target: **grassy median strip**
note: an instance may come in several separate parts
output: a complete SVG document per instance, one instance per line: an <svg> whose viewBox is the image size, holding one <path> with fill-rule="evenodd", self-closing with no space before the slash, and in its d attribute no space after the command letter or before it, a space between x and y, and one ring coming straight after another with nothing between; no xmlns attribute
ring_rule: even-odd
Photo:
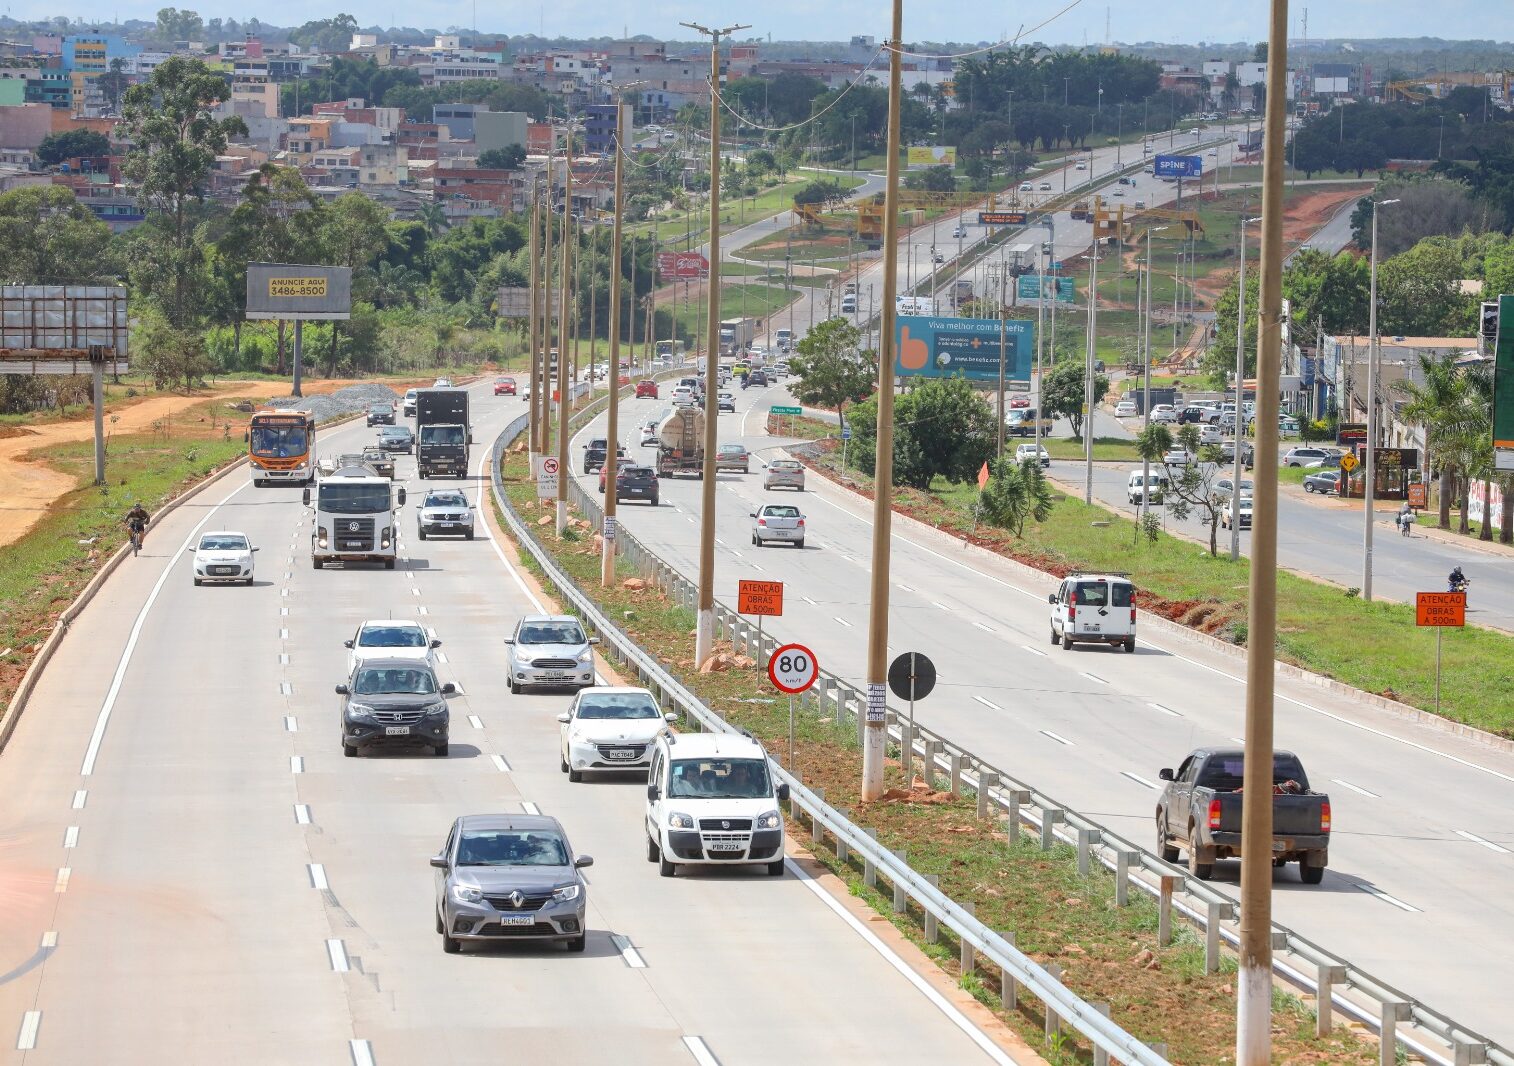
<svg viewBox="0 0 1514 1066"><path fill-rule="evenodd" d="M1049 521L1026 526L1023 538L972 520L977 486L936 481L930 492L896 488L896 509L916 519L1057 576L1076 570L1129 572L1140 591L1142 607L1235 644L1245 644L1250 565L1247 557L1233 563L1223 551L1217 559L1195 542L1158 532L1155 541L1137 537L1133 520L1059 493ZM1416 626L1413 605L1361 600L1352 592L1282 570L1278 575L1277 658L1352 686L1429 711L1435 708L1435 633ZM1471 625L1443 631L1442 716L1514 739L1514 637ZM831 473L839 472L839 442L826 441L812 462ZM871 479L852 464L845 475L862 494L871 495ZM832 434L831 426L801 418L796 433Z"/></svg>
<svg viewBox="0 0 1514 1066"><path fill-rule="evenodd" d="M1098 868L1087 878L1079 875L1073 850L1061 845L1045 853L1029 838L1010 845L1002 822L977 821L975 796L935 791L927 781L905 782L896 757L888 762L886 800L864 805L857 800L861 769L854 723L838 722L818 712L816 702L801 700L796 717L796 767L809 787L823 789L826 801L871 830L888 848L905 851L913 868L938 878L941 890L959 902L974 904L977 917L995 929L1014 933L1018 947L1041 962L1061 966L1065 983L1087 1001L1109 1003L1113 1019L1142 1040L1167 1043L1172 1062L1199 1064L1230 1062L1234 1023L1234 963L1223 962L1218 973L1204 973L1202 944L1186 933L1166 948L1158 945L1156 904L1134 892L1130 907L1115 905L1113 877ZM776 757L787 760L788 702L767 683L752 661L719 644L716 669L701 673L692 658L694 617L620 561L615 586L600 588L600 556L593 530L579 515L561 540L553 531L552 508L538 504L523 450L505 456L503 471L508 499L569 577L637 642L710 707L761 739ZM846 880L852 891L914 940L965 988L1059 1065L1090 1061L1090 1049L1069 1030L1045 1045L1043 1007L1023 992L1014 1010L1005 1011L998 968L981 963L965 974L960 968L960 946L944 929L934 943L926 943L922 915L913 905L903 916L892 913L891 897L865 885L860 865L839 861L833 850L816 846L815 855ZM1326 1041L1314 1038L1312 1011L1293 998L1279 993L1273 1038L1279 1062L1368 1063L1374 1060L1376 1045L1340 1028Z"/></svg>

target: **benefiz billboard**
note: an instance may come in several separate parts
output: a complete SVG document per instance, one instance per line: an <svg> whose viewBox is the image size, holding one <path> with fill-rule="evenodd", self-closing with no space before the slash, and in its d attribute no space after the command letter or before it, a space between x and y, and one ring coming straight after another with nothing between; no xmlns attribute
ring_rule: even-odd
<svg viewBox="0 0 1514 1066"><path fill-rule="evenodd" d="M1194 155L1156 155L1154 161L1154 176L1160 178L1202 178L1202 157Z"/></svg>

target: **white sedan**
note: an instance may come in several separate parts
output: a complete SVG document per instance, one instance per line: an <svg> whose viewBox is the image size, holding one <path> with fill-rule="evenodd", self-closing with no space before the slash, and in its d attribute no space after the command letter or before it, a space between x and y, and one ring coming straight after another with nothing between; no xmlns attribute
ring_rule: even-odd
<svg viewBox="0 0 1514 1066"><path fill-rule="evenodd" d="M1115 416L1120 418L1136 416L1138 413L1136 404L1132 401L1120 401L1116 406L1114 412Z"/></svg>
<svg viewBox="0 0 1514 1066"><path fill-rule="evenodd" d="M644 776L651 760L654 740L677 715L663 713L648 689L627 687L594 687L579 692L568 712L558 715L560 730L560 768L572 782L580 782L584 771L637 770Z"/></svg>
<svg viewBox="0 0 1514 1066"><path fill-rule="evenodd" d="M204 532L193 550L194 586L200 586L207 582L243 583L250 586L254 583L254 564L253 555L258 549L253 547L245 534L231 531Z"/></svg>
<svg viewBox="0 0 1514 1066"><path fill-rule="evenodd" d="M385 619L364 622L358 629L353 638L344 642L344 646L349 649L348 677L365 658L412 659L424 662L434 670L437 664L435 649L441 646L441 641L433 638L426 628L413 621Z"/></svg>

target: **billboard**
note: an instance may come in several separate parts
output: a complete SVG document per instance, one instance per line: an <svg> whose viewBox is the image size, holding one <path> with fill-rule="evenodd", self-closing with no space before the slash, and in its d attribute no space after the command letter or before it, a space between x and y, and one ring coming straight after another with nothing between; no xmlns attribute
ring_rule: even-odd
<svg viewBox="0 0 1514 1066"><path fill-rule="evenodd" d="M702 253L691 251L684 252L661 252L657 254L657 272L665 280L696 280L709 276L709 262Z"/></svg>
<svg viewBox="0 0 1514 1066"><path fill-rule="evenodd" d="M1004 331L1004 380L1029 380L1034 343L1034 322L1029 320L972 319L901 315L896 318L895 373L901 376L951 377L960 375L972 381L995 382L999 381L1001 325Z"/></svg>
<svg viewBox="0 0 1514 1066"><path fill-rule="evenodd" d="M1160 154L1154 157L1154 176L1161 178L1202 178L1202 157L1194 155L1166 155Z"/></svg>
<svg viewBox="0 0 1514 1066"><path fill-rule="evenodd" d="M906 149L906 166L911 167L921 166L925 167L939 165L956 166L956 146L935 146L911 146Z"/></svg>
<svg viewBox="0 0 1514 1066"><path fill-rule="evenodd" d="M1514 295L1501 295L1498 300L1498 326L1494 346L1493 439L1495 450L1495 464L1497 469L1504 470L1514 469Z"/></svg>
<svg viewBox="0 0 1514 1066"><path fill-rule="evenodd" d="M345 320L350 318L351 268L319 265L248 263L246 319L262 319Z"/></svg>
<svg viewBox="0 0 1514 1066"><path fill-rule="evenodd" d="M119 286L34 285L0 285L0 374L79 374L91 372L90 353L104 360L106 371L119 372L126 370L128 332L127 291Z"/></svg>
<svg viewBox="0 0 1514 1066"><path fill-rule="evenodd" d="M1054 277L1050 275L1023 275L1017 278L1017 295L1020 300L1033 300L1039 297L1052 298L1054 286L1056 301L1072 303L1075 299L1075 280L1070 277Z"/></svg>
<svg viewBox="0 0 1514 1066"><path fill-rule="evenodd" d="M978 216L978 224L986 226L1011 225L1024 225L1027 220L1027 213L1016 211L979 211Z"/></svg>

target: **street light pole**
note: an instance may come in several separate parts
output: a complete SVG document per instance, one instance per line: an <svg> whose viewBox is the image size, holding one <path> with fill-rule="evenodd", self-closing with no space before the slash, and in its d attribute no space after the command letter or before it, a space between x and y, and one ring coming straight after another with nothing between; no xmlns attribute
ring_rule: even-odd
<svg viewBox="0 0 1514 1066"><path fill-rule="evenodd" d="M714 30L692 23L681 24L711 38L710 131L709 279L707 305L706 387L704 449L702 476L701 519L695 661L701 667L713 653L714 635L714 593L716 482L715 456L718 444L718 404L708 403L709 392L715 389L718 378L718 360L720 313L720 189L721 167L720 143L721 105L719 59L721 37L749 27L736 25Z"/></svg>
<svg viewBox="0 0 1514 1066"><path fill-rule="evenodd" d="M557 438L558 480L555 519L555 529L560 538L567 526L567 497L569 476L568 455L568 423L571 410L569 402L569 353L567 344L570 326L570 305L573 252L571 201L572 179L572 126L570 122L566 127L565 174L560 255L560 276L558 380L558 415Z"/></svg>
<svg viewBox="0 0 1514 1066"><path fill-rule="evenodd" d="M609 323L609 385L607 443L604 471L606 489L603 514L601 583L605 587L611 587L615 576L616 513L618 500L616 480L618 463L618 411L620 359L621 265L623 231L623 166L626 132L624 99L618 99L615 150L614 216L610 262Z"/></svg>
<svg viewBox="0 0 1514 1066"><path fill-rule="evenodd" d="M1242 407L1245 352L1246 302L1245 273L1246 269L1245 246L1246 226L1259 219L1242 217L1239 225L1240 259L1238 281L1238 302L1235 382L1236 392L1234 419L1235 441L1233 460L1232 494L1230 519L1231 533L1230 557L1233 562L1239 559L1239 515L1241 491L1244 414Z"/></svg>
<svg viewBox="0 0 1514 1066"><path fill-rule="evenodd" d="M1097 321L1097 270L1100 246L1099 239L1095 236L1090 264L1090 287L1088 308L1084 406L1085 416L1083 421L1085 460L1085 503L1091 506L1092 494L1092 445L1094 425L1094 375Z"/></svg>
<svg viewBox="0 0 1514 1066"><path fill-rule="evenodd" d="M878 351L878 391L869 620L866 725L864 734L861 798L865 803L877 800L883 794L885 754L892 507L894 391L897 341L896 337L897 251L903 0L892 0L885 187L883 248L884 252L883 294Z"/></svg>
<svg viewBox="0 0 1514 1066"><path fill-rule="evenodd" d="M1378 387L1379 363L1379 342L1377 316L1378 208L1398 202L1398 199L1373 201L1369 309L1369 359L1367 393L1367 432L1365 461L1363 465L1364 490L1363 571L1361 594L1362 600L1370 602L1372 598L1373 558L1373 517L1375 498L1375 453L1377 446L1378 421L1376 396Z"/></svg>
<svg viewBox="0 0 1514 1066"><path fill-rule="evenodd" d="M539 247L540 199L540 176L536 175L532 179L528 245L529 265L528 289L529 299L528 324L528 356L530 405L528 415L528 450L535 454L540 433L536 389L539 360L541 354L539 306L538 298L542 280L540 266L543 250Z"/></svg>
<svg viewBox="0 0 1514 1066"><path fill-rule="evenodd" d="M1146 246L1144 328L1143 427L1150 427L1150 374L1152 361L1151 348L1152 292L1153 266L1151 237L1155 233L1164 231L1167 227L1147 228L1146 235ZM1149 510L1150 488L1150 459L1143 455L1141 514L1143 520Z"/></svg>

